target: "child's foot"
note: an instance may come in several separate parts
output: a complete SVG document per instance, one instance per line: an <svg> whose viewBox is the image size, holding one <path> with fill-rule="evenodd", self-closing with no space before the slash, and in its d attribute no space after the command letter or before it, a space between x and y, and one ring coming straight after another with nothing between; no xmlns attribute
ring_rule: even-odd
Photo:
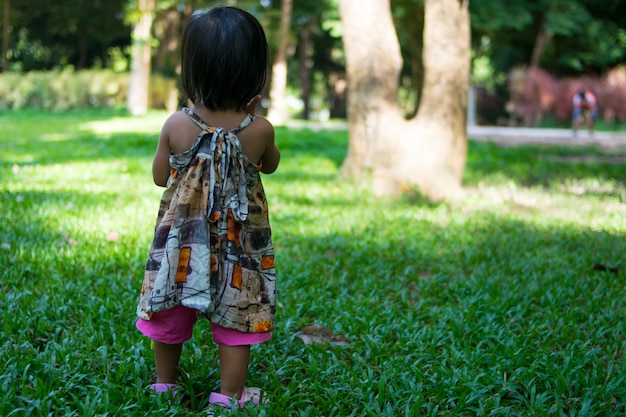
<svg viewBox="0 0 626 417"><path fill-rule="evenodd" d="M150 384L150 389L156 393L160 394L161 393L167 392L171 392L171 394L175 395L177 390L177 384L161 383L156 383L151 385Z"/></svg>

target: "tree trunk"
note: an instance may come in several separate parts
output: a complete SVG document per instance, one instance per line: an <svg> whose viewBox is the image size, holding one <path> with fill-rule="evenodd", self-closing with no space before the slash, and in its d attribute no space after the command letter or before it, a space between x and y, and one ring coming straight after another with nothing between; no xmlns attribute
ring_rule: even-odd
<svg viewBox="0 0 626 417"><path fill-rule="evenodd" d="M530 65L531 68L535 68L539 67L540 60L542 55L553 36L553 34L548 27L546 17L544 16L540 25L540 27L536 37L535 42L532 53Z"/></svg>
<svg viewBox="0 0 626 417"><path fill-rule="evenodd" d="M159 44L154 55L154 69L166 75L171 76L180 73L179 46L181 35L181 14L176 6L172 7L158 14L155 19L154 24L154 35L159 40Z"/></svg>
<svg viewBox="0 0 626 417"><path fill-rule="evenodd" d="M382 120L387 113L399 113L396 98L398 87L398 78L402 63L399 43L395 32L390 9L389 0L370 0L366 1L340 0L340 11L343 28L343 39L346 58L348 103L347 107L350 138L347 157L342 167L342 175L347 177L362 178L368 177L373 171L376 142L383 130Z"/></svg>
<svg viewBox="0 0 626 417"><path fill-rule="evenodd" d="M398 41L393 24L388 0L381 0L359 3L349 0L342 0L340 4L348 74L348 106L350 133L348 156L342 169L343 174L361 178L369 172L373 172L373 187L375 194L383 196L396 196L404 192L420 194L433 200L452 198L459 192L467 153L466 110L469 84L470 46L470 28L468 0L426 0L423 55L424 75L420 106L416 119L406 121L396 102L399 72L402 64Z"/></svg>
<svg viewBox="0 0 626 417"><path fill-rule="evenodd" d="M10 0L4 0L3 26L3 32L2 55L2 71L4 72L8 71L8 55L10 36Z"/></svg>
<svg viewBox="0 0 626 417"><path fill-rule="evenodd" d="M176 6L173 6L157 15L153 24L154 28L154 36L159 40L159 44L155 52L153 59L153 70L158 72L166 77L171 78L175 76L177 81L172 85L165 103L165 107L169 113L174 113L182 104L182 95L179 87L181 66L180 59L181 13Z"/></svg>
<svg viewBox="0 0 626 417"><path fill-rule="evenodd" d="M155 7L155 0L138 0L137 6L140 17L133 27L132 36L131 63L131 70L127 104L130 112L135 115L146 113L149 105L149 83L151 71L151 45L150 38L153 19L153 11Z"/></svg>
<svg viewBox="0 0 626 417"><path fill-rule="evenodd" d="M311 20L308 20L301 29L300 33L299 56L299 72L301 96L303 103L302 119L309 120L310 116L310 100L312 81L312 75L311 75L313 64L312 56L314 47L310 28L311 26Z"/></svg>
<svg viewBox="0 0 626 417"><path fill-rule="evenodd" d="M78 53L78 58L75 70L81 70L85 68L87 59L87 35L84 29L80 28L77 33L78 49L79 55Z"/></svg>
<svg viewBox="0 0 626 417"><path fill-rule="evenodd" d="M270 105L268 113L268 118L273 124L280 125L284 125L287 119L287 105L286 96L287 74L287 50L289 43L289 37L291 21L292 7L292 0L283 0L281 8L281 18L279 36L279 45L277 50L272 68L270 96Z"/></svg>

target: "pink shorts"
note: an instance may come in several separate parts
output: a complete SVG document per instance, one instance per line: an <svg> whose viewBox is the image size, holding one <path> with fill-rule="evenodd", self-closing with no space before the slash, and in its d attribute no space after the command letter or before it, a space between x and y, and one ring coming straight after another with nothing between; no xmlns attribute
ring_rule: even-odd
<svg viewBox="0 0 626 417"><path fill-rule="evenodd" d="M153 313L150 320L138 319L136 323L137 329L146 336L156 341L167 344L180 344L192 338L193 329L198 317L198 311L193 309L182 306L178 306L171 309ZM271 332L249 333L227 328L211 322L212 338L215 343L221 346L234 346L258 344L266 341L271 338Z"/></svg>

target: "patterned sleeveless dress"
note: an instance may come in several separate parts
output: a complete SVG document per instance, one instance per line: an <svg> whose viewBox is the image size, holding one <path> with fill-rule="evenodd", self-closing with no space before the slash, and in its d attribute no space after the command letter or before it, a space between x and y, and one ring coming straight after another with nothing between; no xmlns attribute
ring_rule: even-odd
<svg viewBox="0 0 626 417"><path fill-rule="evenodd" d="M237 134L255 119L250 115L236 128L230 131L208 125L189 108L182 109L202 130L190 149L183 153L170 156L171 174L161 200L156 225L137 308L139 318L149 320L152 313L181 305L197 310L216 324L243 332L267 332L273 329L276 297L274 255L266 198L259 172L261 167L249 161L243 152Z"/></svg>

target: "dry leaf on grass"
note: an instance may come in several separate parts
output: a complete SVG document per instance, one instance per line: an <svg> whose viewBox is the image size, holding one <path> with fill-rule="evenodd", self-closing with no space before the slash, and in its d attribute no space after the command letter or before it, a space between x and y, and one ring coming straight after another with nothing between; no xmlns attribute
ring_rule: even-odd
<svg viewBox="0 0 626 417"><path fill-rule="evenodd" d="M331 330L324 326L317 324L312 324L314 325L304 326L297 330L297 336L306 344L318 343L322 344L327 343L334 345L344 346L347 345L347 338L342 335L335 335Z"/></svg>
<svg viewBox="0 0 626 417"><path fill-rule="evenodd" d="M119 241L120 237L119 233L115 232L111 232L107 234L106 239L106 240L111 242L115 242Z"/></svg>

